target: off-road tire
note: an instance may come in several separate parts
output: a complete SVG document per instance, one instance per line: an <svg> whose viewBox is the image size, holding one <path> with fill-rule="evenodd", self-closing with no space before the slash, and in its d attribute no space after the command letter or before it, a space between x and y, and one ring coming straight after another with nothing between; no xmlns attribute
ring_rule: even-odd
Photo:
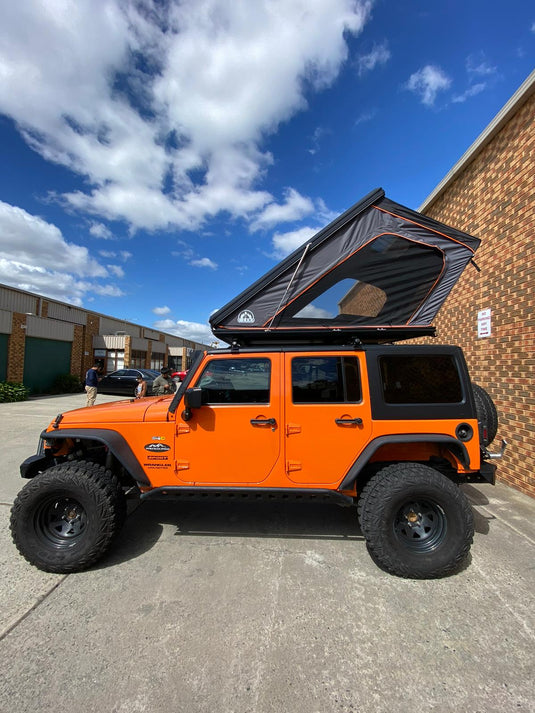
<svg viewBox="0 0 535 713"><path fill-rule="evenodd" d="M486 390L477 384L473 383L472 388L474 396L478 421L486 426L487 432L487 441L482 445L490 445L494 440L496 436L498 428L498 415L496 407L492 399Z"/></svg>
<svg viewBox="0 0 535 713"><path fill-rule="evenodd" d="M428 579L446 576L457 571L468 555L474 534L473 517L470 505L461 490L445 476L428 466L416 463L395 463L382 469L364 487L361 500L360 523L370 555L379 567L392 574L405 578Z"/></svg>
<svg viewBox="0 0 535 713"><path fill-rule="evenodd" d="M116 478L103 465L82 461L77 461L52 467L34 478L18 494L11 511L11 530L14 543L21 554L33 565L45 571L59 573L71 573L87 569L100 559L109 549L125 518L126 508L124 496Z"/></svg>

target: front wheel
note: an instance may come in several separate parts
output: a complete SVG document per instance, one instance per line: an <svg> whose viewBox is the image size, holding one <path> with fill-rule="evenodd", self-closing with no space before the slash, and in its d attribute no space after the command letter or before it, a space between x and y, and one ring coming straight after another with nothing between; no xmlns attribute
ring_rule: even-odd
<svg viewBox="0 0 535 713"><path fill-rule="evenodd" d="M85 472L77 464L56 466L35 477L21 491L15 500L11 513L11 530L14 543L21 554L32 564L45 571L59 573L70 573L84 570L91 566L107 552L123 520L123 496L112 477L101 466L102 474L98 466Z"/></svg>
<svg viewBox="0 0 535 713"><path fill-rule="evenodd" d="M467 557L472 542L474 529L472 510L466 498L457 486L433 468L417 463L400 463L387 466L377 473L366 485L361 496L360 524L371 556L378 565L386 571L401 577L420 579L443 577L456 571Z"/></svg>

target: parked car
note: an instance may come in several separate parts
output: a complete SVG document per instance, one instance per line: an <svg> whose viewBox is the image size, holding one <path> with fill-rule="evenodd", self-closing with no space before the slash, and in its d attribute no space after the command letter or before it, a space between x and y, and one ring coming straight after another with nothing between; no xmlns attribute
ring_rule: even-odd
<svg viewBox="0 0 535 713"><path fill-rule="evenodd" d="M187 372L187 370L183 371L182 370L180 371L176 371L172 372L172 378L181 382L185 379Z"/></svg>
<svg viewBox="0 0 535 713"><path fill-rule="evenodd" d="M147 395L152 395L152 385L154 380L160 373L154 370L125 368L113 372L102 378L98 386L98 392L105 394L117 394L131 397L135 396L135 391L138 377L142 376L147 383Z"/></svg>

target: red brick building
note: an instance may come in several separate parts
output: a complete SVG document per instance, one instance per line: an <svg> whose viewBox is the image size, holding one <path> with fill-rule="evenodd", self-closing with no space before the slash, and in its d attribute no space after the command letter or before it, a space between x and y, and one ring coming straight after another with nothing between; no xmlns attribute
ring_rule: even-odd
<svg viewBox="0 0 535 713"><path fill-rule="evenodd" d="M505 438L510 445L498 468L498 478L523 492L535 497L535 147L535 70L420 207L421 212L480 238L483 242L475 257L480 273L470 265L437 316L437 341L455 343L463 347L474 381L487 388L498 408L500 420L498 438Z"/></svg>

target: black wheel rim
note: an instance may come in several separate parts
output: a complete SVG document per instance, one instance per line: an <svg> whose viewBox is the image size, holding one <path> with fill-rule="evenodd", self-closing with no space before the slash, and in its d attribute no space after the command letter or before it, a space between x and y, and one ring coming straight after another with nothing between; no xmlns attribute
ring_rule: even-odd
<svg viewBox="0 0 535 713"><path fill-rule="evenodd" d="M87 513L81 504L72 497L63 496L50 498L40 505L35 515L35 531L41 542L55 549L63 549L75 546L84 536L88 520Z"/></svg>
<svg viewBox="0 0 535 713"><path fill-rule="evenodd" d="M434 550L445 540L447 529L447 520L443 509L435 502L423 499L406 501L396 513L393 526L395 537L404 547L416 553L426 553Z"/></svg>

